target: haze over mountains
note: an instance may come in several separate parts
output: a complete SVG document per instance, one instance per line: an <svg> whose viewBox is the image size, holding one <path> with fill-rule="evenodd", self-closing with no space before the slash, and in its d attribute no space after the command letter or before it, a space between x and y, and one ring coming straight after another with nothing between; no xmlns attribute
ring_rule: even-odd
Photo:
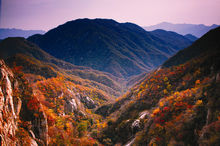
<svg viewBox="0 0 220 146"><path fill-rule="evenodd" d="M44 34L45 32L46 31L38 30L28 30L16 29L12 29L0 28L0 39L4 39L8 37L22 37L26 38L32 35L37 34Z"/></svg>
<svg viewBox="0 0 220 146"><path fill-rule="evenodd" d="M145 26L144 29L147 29L145 30L150 31L158 29L163 29L169 31L173 31L183 35L191 34L199 38L210 30L215 28L219 26L219 25L214 24L210 26L207 26L202 24L196 25L198 24L174 24L167 22L163 22L158 24L150 26Z"/></svg>
<svg viewBox="0 0 220 146"><path fill-rule="evenodd" d="M57 27L49 31L43 35L35 35L28 38L28 40L36 44L41 48L50 54L60 59L62 59L73 64L83 66L87 66L97 70L108 72L116 76L125 78L145 72L147 72L159 65L179 50L188 46L193 42L188 39L178 34L164 31L154 32L147 32L137 25L130 23L119 23L113 20L107 19L80 19L71 21ZM171 40L175 38L175 42Z"/></svg>

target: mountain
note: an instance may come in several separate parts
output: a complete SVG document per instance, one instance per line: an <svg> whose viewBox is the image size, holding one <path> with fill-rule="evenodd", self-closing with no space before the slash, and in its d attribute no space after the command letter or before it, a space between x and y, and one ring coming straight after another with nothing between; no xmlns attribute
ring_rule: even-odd
<svg viewBox="0 0 220 146"><path fill-rule="evenodd" d="M33 93L29 91L30 87L28 87L25 83L20 80L18 80L17 75L15 75L11 69L7 66L3 60L0 60L0 81L1 79L0 86L0 110L2 114L0 116L0 126L1 130L0 132L1 136L0 143L2 145L43 145L43 144L47 145L48 141L47 134L48 131L47 126L47 119L42 109L42 105L39 105L39 101L35 101L37 105L37 108L33 108L33 104L32 106L29 101L33 101ZM29 110L25 110L28 106ZM39 116L34 116L34 114L37 115Z"/></svg>
<svg viewBox="0 0 220 146"><path fill-rule="evenodd" d="M163 36L159 37L151 33L132 23L119 23L113 20L105 19L79 19L77 20L71 21L57 27L49 31L43 35L35 35L28 38L28 40L36 44L41 48L50 54L58 58L76 65L85 66L98 70L107 72L119 77L125 78L145 72L147 72L159 65L179 50L193 43L179 35L171 33L167 34L168 35L174 35L174 37L181 37L174 42L164 39L160 39L167 35L164 33Z"/></svg>
<svg viewBox="0 0 220 146"><path fill-rule="evenodd" d="M198 38L191 34L187 34L183 36L190 40L194 42L194 40L195 42Z"/></svg>
<svg viewBox="0 0 220 146"><path fill-rule="evenodd" d="M98 145L97 141L91 138L89 134L89 128L96 127L99 123L99 118L95 115L93 115L90 109L92 105L96 105L98 103L94 100L97 98L102 102L101 95L98 90L91 90L91 88L86 88L60 77L46 79L38 77L38 81L34 83L29 82L27 75L22 72L19 67L15 67L11 68L7 66L3 60L0 60L0 105L1 103L0 110L1 111L0 118L1 137L0 142L1 145L16 145L20 146L25 145L33 145L37 146L50 145L67 145L71 144L82 145Z"/></svg>
<svg viewBox="0 0 220 146"><path fill-rule="evenodd" d="M98 127L100 128L102 120L99 116L93 113L96 108L105 103L114 101L115 97L119 96L123 91L123 80L108 73L101 72L87 67L76 66L61 60L57 59L45 52L34 44L23 38L8 38L0 42L0 128L0 145L70 145L97 145L100 143L91 137L92 130Z"/></svg>
<svg viewBox="0 0 220 146"><path fill-rule="evenodd" d="M219 94L220 88L220 46L219 39L220 32L219 27L210 31L191 45L191 46L182 50L171 58L161 67L147 74L142 81L138 83L114 103L104 105L97 109L96 113L107 117L106 124L107 125L97 137L100 142L105 145L218 145L220 138L220 114ZM181 61L180 55L185 57L182 62L176 63L176 59Z"/></svg>
<svg viewBox="0 0 220 146"><path fill-rule="evenodd" d="M12 29L0 28L0 39L4 39L8 37L24 37L26 38L35 34L44 34L45 32L46 31L38 30L28 30L16 29Z"/></svg>
<svg viewBox="0 0 220 146"><path fill-rule="evenodd" d="M0 145L80 145L84 146L93 145L185 145L219 145L220 137L220 102L219 98L220 84L220 65L219 28L209 31L209 32L190 46L184 49L172 57L165 63L149 72L134 76L128 80L113 76L112 74L95 70L88 67L78 66L72 64L56 58L50 55L33 43L23 38L8 38L0 42L0 135ZM150 34L152 38L156 38L161 42L167 41L168 46L172 37L163 38L164 33L172 34L175 40L181 41L182 37L177 37L178 35L168 32L159 30L154 34ZM128 87L129 85L136 84L123 95L116 99L114 98L122 94L126 83ZM178 61L179 57L174 56L179 56L183 58L183 61Z"/></svg>
<svg viewBox="0 0 220 146"><path fill-rule="evenodd" d="M169 67L174 65L178 65L182 64L191 59L201 55L201 54L205 54L207 52L212 52L210 51L217 52L214 50L218 50L220 47L219 43L220 39L220 27L217 28L212 30L208 33L203 36L198 40L192 44L192 45L188 47L183 50L179 51L176 55L167 60L163 65L165 67Z"/></svg>
<svg viewBox="0 0 220 146"><path fill-rule="evenodd" d="M152 31L150 31L150 33L167 43L171 46L177 50L180 50L191 45L193 41L190 40L184 36L181 35L177 33L171 31L167 31L159 29Z"/></svg>
<svg viewBox="0 0 220 146"><path fill-rule="evenodd" d="M210 26L208 26L201 24L198 25L194 24L174 24L166 22L163 22L155 25L144 27L145 30L150 31L158 29L163 29L169 31L173 31L183 35L191 34L199 38L209 31L210 30L215 28L219 26L219 25L214 24Z"/></svg>
<svg viewBox="0 0 220 146"><path fill-rule="evenodd" d="M24 73L28 74L39 75L47 79L48 78L56 77L61 75L74 82L85 86L99 89L103 91L110 96L116 96L120 95L123 87L123 80L119 78L115 77L110 74L97 71L87 67L77 66L71 64L61 60L55 58L44 51L34 44L28 41L23 38L8 38L0 42L0 59L4 59L9 67L17 66L21 66Z"/></svg>

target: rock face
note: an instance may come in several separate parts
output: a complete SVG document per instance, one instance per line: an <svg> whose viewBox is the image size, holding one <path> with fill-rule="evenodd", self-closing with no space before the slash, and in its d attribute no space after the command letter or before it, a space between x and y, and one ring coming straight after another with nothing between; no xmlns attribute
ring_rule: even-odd
<svg viewBox="0 0 220 146"><path fill-rule="evenodd" d="M85 108L92 109L96 108L98 105L97 103L93 101L90 97L79 93L73 88L72 90L68 89L68 95L66 95L64 107L65 114L72 113L70 112L77 114L75 113L82 114L83 116L83 112Z"/></svg>
<svg viewBox="0 0 220 146"><path fill-rule="evenodd" d="M32 124L33 128L32 128L34 132L39 144L42 145L48 145L48 127L47 120L46 116L44 112L40 112L39 111L38 116L37 118L36 116L32 122Z"/></svg>
<svg viewBox="0 0 220 146"><path fill-rule="evenodd" d="M17 142L12 139L16 136L15 135L17 128L17 117L19 113L19 110L21 106L21 101L19 98L17 103L15 103L13 98L12 95L12 86L13 86L10 80L13 79L13 73L7 68L2 60L0 60L0 141L1 145L15 145L16 143Z"/></svg>
<svg viewBox="0 0 220 146"><path fill-rule="evenodd" d="M39 109L38 111L34 111L28 110L27 106L27 102L21 93L17 97L15 91L20 87L17 80L14 76L12 71L5 65L4 61L0 60L0 145L17 145L21 145L25 144L34 146L37 145L47 145L48 141L47 132L48 132L47 123L47 119L44 113L40 104L39 105ZM22 133L26 133L28 134L23 137L19 137L20 128L21 128L25 131ZM21 126L21 122L24 122L29 123L29 126L25 128L26 127ZM27 141L22 141L24 137ZM34 114L38 114L38 116L34 116Z"/></svg>
<svg viewBox="0 0 220 146"><path fill-rule="evenodd" d="M96 107L97 105L90 97L86 96L82 96L79 94L77 94L77 98L80 99L80 100L85 106L86 107L89 109L97 108Z"/></svg>

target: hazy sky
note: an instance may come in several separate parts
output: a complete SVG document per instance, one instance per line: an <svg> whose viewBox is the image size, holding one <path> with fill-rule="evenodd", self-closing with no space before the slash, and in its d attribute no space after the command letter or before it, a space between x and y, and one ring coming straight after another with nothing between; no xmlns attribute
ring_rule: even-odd
<svg viewBox="0 0 220 146"><path fill-rule="evenodd" d="M215 24L220 24L220 0L0 0L2 1L2 5L0 21L0 27L9 28L36 29L46 30L50 29L66 22L72 20L80 18L110 18L120 22L132 22L137 24L143 26L153 25L162 22L183 23L204 24L208 25Z"/></svg>

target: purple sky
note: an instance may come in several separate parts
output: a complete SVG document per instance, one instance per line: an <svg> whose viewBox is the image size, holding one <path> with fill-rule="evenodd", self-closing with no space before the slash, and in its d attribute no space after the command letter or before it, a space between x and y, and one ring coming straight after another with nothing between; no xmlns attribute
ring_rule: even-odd
<svg viewBox="0 0 220 146"><path fill-rule="evenodd" d="M0 20L0 27L7 28L37 29L47 30L55 27L68 21L80 18L110 18L120 22L132 22L137 24L143 26L153 25L164 21L174 23L181 23L204 24L208 25L215 24L220 24L220 0L0 0L2 3L2 10Z"/></svg>

